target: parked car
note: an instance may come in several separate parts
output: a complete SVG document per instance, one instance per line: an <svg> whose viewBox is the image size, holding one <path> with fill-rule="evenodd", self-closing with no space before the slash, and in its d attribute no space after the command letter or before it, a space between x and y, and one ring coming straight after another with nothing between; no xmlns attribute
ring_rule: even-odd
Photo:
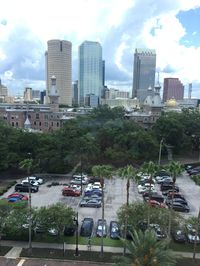
<svg viewBox="0 0 200 266"><path fill-rule="evenodd" d="M169 196L167 195L171 193L175 193L179 192L179 188L172 188L174 189L163 190L162 192L163 196Z"/></svg>
<svg viewBox="0 0 200 266"><path fill-rule="evenodd" d="M187 201L185 199L179 198L174 198L173 201L173 203L180 203L184 205L188 205ZM172 198L167 198L165 202L167 206L168 205L171 205L172 203Z"/></svg>
<svg viewBox="0 0 200 266"><path fill-rule="evenodd" d="M149 200L150 197L152 201L153 200L157 200L155 201L162 203L164 202L164 197L161 195L157 193L151 193L151 194L150 196L148 191L144 193L143 194L143 198L145 201Z"/></svg>
<svg viewBox="0 0 200 266"><path fill-rule="evenodd" d="M100 208L101 206L101 201L100 201L96 199L92 199L88 200L81 200L80 205L80 207L91 207Z"/></svg>
<svg viewBox="0 0 200 266"><path fill-rule="evenodd" d="M87 201L93 199L95 199L99 201L102 201L102 196L99 196L95 194L94 194L90 196L85 196L84 195L83 200Z"/></svg>
<svg viewBox="0 0 200 266"><path fill-rule="evenodd" d="M169 204L168 206L173 208L173 210L181 212L189 212L190 210L188 206L188 205L183 204L179 202L173 202L173 204Z"/></svg>
<svg viewBox="0 0 200 266"><path fill-rule="evenodd" d="M147 204L148 204L152 207L161 208L165 208L166 207L164 203L156 201L156 200L149 199L147 202Z"/></svg>
<svg viewBox="0 0 200 266"><path fill-rule="evenodd" d="M186 236L183 230L179 229L173 232L172 233L172 237L175 242L181 243L185 243L187 240Z"/></svg>
<svg viewBox="0 0 200 266"><path fill-rule="evenodd" d="M65 196L70 196L77 197L81 195L81 194L80 190L75 190L71 188L67 187L64 187L62 191L62 195Z"/></svg>
<svg viewBox="0 0 200 266"><path fill-rule="evenodd" d="M70 181L70 184L81 185L81 179L74 179ZM88 182L89 181L85 181L83 178L82 183L82 185L86 185Z"/></svg>
<svg viewBox="0 0 200 266"><path fill-rule="evenodd" d="M92 183L92 184L96 182L100 182L102 180L98 177L97 177L91 176L93 177L90 177L88 181L90 182L88 183Z"/></svg>
<svg viewBox="0 0 200 266"><path fill-rule="evenodd" d="M173 180L172 177L164 177L166 178L162 178L159 182L159 184L173 184Z"/></svg>
<svg viewBox="0 0 200 266"><path fill-rule="evenodd" d="M84 196L90 196L95 195L102 196L102 191L100 190L90 190L92 191L88 191L84 192Z"/></svg>
<svg viewBox="0 0 200 266"><path fill-rule="evenodd" d="M151 190L151 191L156 190L154 188L154 184L145 183L144 185L138 185L138 193L142 193L146 191Z"/></svg>
<svg viewBox="0 0 200 266"><path fill-rule="evenodd" d="M97 223L96 234L97 237L101 237L103 234L103 237L106 237L107 235L107 223L105 219L104 218L104 222L102 219L98 219Z"/></svg>
<svg viewBox="0 0 200 266"><path fill-rule="evenodd" d="M191 224L189 224L186 226L187 234L187 239L189 243L194 243L196 241L197 244L200 244L200 236L196 231Z"/></svg>
<svg viewBox="0 0 200 266"><path fill-rule="evenodd" d="M167 176L156 176L155 178L158 184L160 184L165 181L168 180L172 180L172 178L171 177L166 175Z"/></svg>
<svg viewBox="0 0 200 266"><path fill-rule="evenodd" d="M177 192L179 192L179 190L178 186L173 186L172 184L168 184L165 183L161 184L161 188L160 186L161 191L162 191L172 190L173 192L173 190Z"/></svg>
<svg viewBox="0 0 200 266"><path fill-rule="evenodd" d="M14 199L18 198L18 199L27 201L28 200L28 196L18 193L13 193L7 196L9 197L6 198L11 199L13 199L16 198Z"/></svg>
<svg viewBox="0 0 200 266"><path fill-rule="evenodd" d="M24 180L23 181L22 179L21 184L31 184L33 186L39 186L39 183L37 181L31 180L30 181L26 179Z"/></svg>
<svg viewBox="0 0 200 266"><path fill-rule="evenodd" d="M40 185L44 183L44 180L42 178L34 176L30 176L26 178L27 182L29 180L34 181L39 183Z"/></svg>
<svg viewBox="0 0 200 266"><path fill-rule="evenodd" d="M120 237L120 231L118 223L115 221L111 221L110 224L110 238L115 239L119 239Z"/></svg>
<svg viewBox="0 0 200 266"><path fill-rule="evenodd" d="M30 188L30 192L37 192L39 190L38 186L33 186L30 184L16 184L15 187L15 191L22 192L29 192L29 188Z"/></svg>
<svg viewBox="0 0 200 266"><path fill-rule="evenodd" d="M171 199L172 197L175 198L181 198L181 199L185 200L185 198L181 193L177 192L173 193L175 192L169 192L167 195L167 199Z"/></svg>
<svg viewBox="0 0 200 266"><path fill-rule="evenodd" d="M64 235L67 236L73 236L74 234L76 229L75 225L66 225L64 229Z"/></svg>
<svg viewBox="0 0 200 266"><path fill-rule="evenodd" d="M80 191L81 190L81 186L79 185L72 184L67 187L69 187L73 189L73 190L77 190Z"/></svg>
<svg viewBox="0 0 200 266"><path fill-rule="evenodd" d="M165 238L166 238L166 234L163 232L158 224L150 224L149 226L155 233L157 240L161 240Z"/></svg>
<svg viewBox="0 0 200 266"><path fill-rule="evenodd" d="M80 231L80 236L91 237L93 230L94 222L93 218L84 218L84 221L83 219Z"/></svg>

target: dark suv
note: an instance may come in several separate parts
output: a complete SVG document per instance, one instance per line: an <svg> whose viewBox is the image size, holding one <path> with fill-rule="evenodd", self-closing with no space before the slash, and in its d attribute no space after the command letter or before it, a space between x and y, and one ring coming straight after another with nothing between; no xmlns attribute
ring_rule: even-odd
<svg viewBox="0 0 200 266"><path fill-rule="evenodd" d="M94 222L92 218L84 218L84 219L81 226L80 232L80 236L90 237L92 234Z"/></svg>
<svg viewBox="0 0 200 266"><path fill-rule="evenodd" d="M29 192L29 188L30 186L30 191L33 192L37 192L38 190L38 186L34 186L28 183L26 184L16 184L15 187L15 191L22 192Z"/></svg>

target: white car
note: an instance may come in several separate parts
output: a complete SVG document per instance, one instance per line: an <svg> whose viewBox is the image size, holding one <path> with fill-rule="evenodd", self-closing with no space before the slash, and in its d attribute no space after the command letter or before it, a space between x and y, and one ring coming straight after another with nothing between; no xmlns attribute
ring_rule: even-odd
<svg viewBox="0 0 200 266"><path fill-rule="evenodd" d="M139 185L138 187L138 191L139 193L143 193L147 191L149 191L150 188L152 192L155 192L156 191L153 184L149 185L151 184L147 183L144 185Z"/></svg>
<svg viewBox="0 0 200 266"><path fill-rule="evenodd" d="M73 190L77 190L80 191L81 190L81 186L79 185L71 184L70 186Z"/></svg>
<svg viewBox="0 0 200 266"><path fill-rule="evenodd" d="M30 181L34 181L39 183L39 185L43 184L44 183L43 179L38 177L32 176L28 177L26 178L27 182L29 178Z"/></svg>
<svg viewBox="0 0 200 266"><path fill-rule="evenodd" d="M23 181L22 179L21 184L29 184L29 183L34 186L39 186L40 185L37 181L31 180L30 181L27 179L24 180Z"/></svg>
<svg viewBox="0 0 200 266"><path fill-rule="evenodd" d="M84 191L87 192L88 191L92 191L93 187L93 184L89 183L85 189Z"/></svg>

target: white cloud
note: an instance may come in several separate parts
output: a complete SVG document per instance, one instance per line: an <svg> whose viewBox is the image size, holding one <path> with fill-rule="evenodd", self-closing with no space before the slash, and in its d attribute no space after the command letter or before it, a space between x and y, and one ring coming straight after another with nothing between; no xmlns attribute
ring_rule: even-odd
<svg viewBox="0 0 200 266"><path fill-rule="evenodd" d="M73 42L73 58L77 59L78 47L84 39L101 41L103 48L103 54L105 54L107 72L113 71L112 79L115 86L122 83L131 84L132 79L133 54L136 47L142 47L155 48L157 53L157 67L162 70L167 69L172 69L170 75L179 77L185 84L194 81L200 83L200 76L198 71L200 59L200 48L191 46L187 47L180 43L181 39L185 36L186 31L176 16L178 12L193 9L200 7L200 0L108 0L33 0L21 0L15 1L11 0L7 0L1 3L0 16L0 64L5 66L0 74L5 81L9 79L9 85L16 89L26 84L30 77L30 84L44 88L44 82L41 82L41 71L43 71L44 55L47 40L54 38L66 39ZM20 43L26 43L23 47L24 51L19 51ZM161 73L161 79L165 77L169 76L169 73ZM9 70L12 74L13 85L10 81ZM26 49L25 45L30 45L30 51ZM36 77L40 73L37 83ZM197 33L193 32L193 36ZM191 43L190 39L187 43ZM26 67L29 71L25 71ZM127 88L131 88L130 84Z"/></svg>

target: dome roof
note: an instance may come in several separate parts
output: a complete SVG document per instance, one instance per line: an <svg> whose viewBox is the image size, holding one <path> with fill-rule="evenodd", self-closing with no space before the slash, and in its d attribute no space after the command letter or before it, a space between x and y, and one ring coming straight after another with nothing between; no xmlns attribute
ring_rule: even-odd
<svg viewBox="0 0 200 266"><path fill-rule="evenodd" d="M176 107L177 105L177 101L173 98L171 99L170 99L166 102L166 106L171 107Z"/></svg>

